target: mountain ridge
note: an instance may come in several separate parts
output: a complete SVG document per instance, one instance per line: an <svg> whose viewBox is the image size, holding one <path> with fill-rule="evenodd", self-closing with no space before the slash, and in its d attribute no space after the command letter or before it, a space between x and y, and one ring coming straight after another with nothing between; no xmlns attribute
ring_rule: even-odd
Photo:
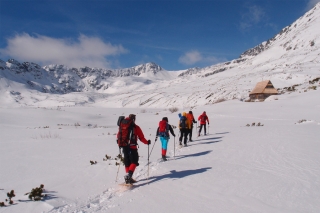
<svg viewBox="0 0 320 213"><path fill-rule="evenodd" d="M0 90L7 91L6 95L11 98L12 94L25 93L25 91L15 88L7 89L14 86L9 82L16 82L25 85L25 89L37 90L41 93L64 94L77 92L85 93L89 96L100 97L100 100L91 97L90 100L108 105L113 105L125 107L157 107L158 105L191 107L201 104L212 104L220 100L227 100L234 99L245 100L256 82L267 79L273 81L278 90L284 92L289 87L300 88L299 92L307 90L309 82L320 77L318 69L319 65L320 45L320 34L317 30L320 26L320 2L315 7L306 13L290 25L283 28L278 34L256 46L245 51L236 59L202 68L197 67L179 71L167 71L155 63L148 63L129 68L111 70L86 67L80 68L69 68L63 65L50 65L42 67L35 63L29 62L20 63L12 58L6 62L0 60L0 77L7 80ZM23 98L15 101L23 104Z"/></svg>

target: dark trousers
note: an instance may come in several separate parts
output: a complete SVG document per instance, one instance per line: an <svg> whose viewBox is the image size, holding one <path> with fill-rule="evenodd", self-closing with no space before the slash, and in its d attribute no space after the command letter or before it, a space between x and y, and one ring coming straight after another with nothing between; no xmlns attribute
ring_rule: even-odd
<svg viewBox="0 0 320 213"><path fill-rule="evenodd" d="M193 125L189 131L189 140L193 140L192 139Z"/></svg>
<svg viewBox="0 0 320 213"><path fill-rule="evenodd" d="M131 149L131 148L127 146L128 147L122 147L124 158L124 163L125 167L129 167L131 164L135 164L137 166L140 164L138 163L139 159L138 150L136 149Z"/></svg>
<svg viewBox="0 0 320 213"><path fill-rule="evenodd" d="M182 140L182 138L185 145L187 142L188 135L189 133L189 129L183 128L185 129L180 129L180 134L179 141L181 144Z"/></svg>
<svg viewBox="0 0 320 213"><path fill-rule="evenodd" d="M206 124L200 124L199 135L200 135L202 128L203 126L204 128L204 133L206 136Z"/></svg>

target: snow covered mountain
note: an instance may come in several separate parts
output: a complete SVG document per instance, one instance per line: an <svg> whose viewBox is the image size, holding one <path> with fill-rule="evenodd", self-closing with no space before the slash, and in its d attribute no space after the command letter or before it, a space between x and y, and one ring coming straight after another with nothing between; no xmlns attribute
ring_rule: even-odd
<svg viewBox="0 0 320 213"><path fill-rule="evenodd" d="M149 63L125 69L111 70L99 69L86 67L78 69L74 68L69 68L63 65L52 65L41 67L34 63L25 62L21 63L11 58L6 62L0 60L0 91L2 97L0 101L26 105L43 105L46 101L56 99L56 104L65 105L65 94L77 91L79 99L75 100L69 100L67 104L97 103L106 106L131 107L193 107L198 105L211 104L225 100L236 99L245 100L257 82L264 80L270 80L281 93L294 91L303 92L317 88L319 75L320 36L320 4L318 4L292 24L284 28L272 38L241 54L238 59L203 68L192 68L182 71L167 71L153 63Z"/></svg>
<svg viewBox="0 0 320 213"><path fill-rule="evenodd" d="M125 69L112 70L100 69L85 67L77 69L78 68L69 68L63 65L51 65L43 67L43 68L36 64L27 62L21 63L13 59L11 59L6 63L0 59L0 69L3 70L3 74L10 80L28 84L30 89L31 88L35 89L41 92L58 93L64 93L86 91L90 89L100 90L101 88L104 90L108 88L108 84L104 84L103 79L114 77L137 76L146 73L151 72L154 74L164 69L154 63L149 63Z"/></svg>

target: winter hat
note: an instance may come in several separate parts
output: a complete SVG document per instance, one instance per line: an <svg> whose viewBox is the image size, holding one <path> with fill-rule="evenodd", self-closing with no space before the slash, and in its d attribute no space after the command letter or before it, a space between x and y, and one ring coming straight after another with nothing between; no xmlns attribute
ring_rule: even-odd
<svg viewBox="0 0 320 213"><path fill-rule="evenodd" d="M193 114L192 111L189 111L189 114Z"/></svg>
<svg viewBox="0 0 320 213"><path fill-rule="evenodd" d="M163 117L162 120L164 120L168 122L168 118L167 117Z"/></svg>
<svg viewBox="0 0 320 213"><path fill-rule="evenodd" d="M136 115L134 114L130 114L129 117L130 118L133 120L136 120Z"/></svg>

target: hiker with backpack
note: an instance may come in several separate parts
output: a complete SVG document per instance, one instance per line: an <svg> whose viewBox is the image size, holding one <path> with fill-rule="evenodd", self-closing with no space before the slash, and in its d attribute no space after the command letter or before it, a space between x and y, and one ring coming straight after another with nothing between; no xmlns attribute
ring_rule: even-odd
<svg viewBox="0 0 320 213"><path fill-rule="evenodd" d="M167 161L166 154L167 150L167 146L170 138L169 131L174 138L175 136L172 126L168 123L168 119L167 117L163 117L161 121L159 122L159 126L157 129L155 141L157 141L158 136L159 137L162 145L161 148L162 146L161 152L163 161Z"/></svg>
<svg viewBox="0 0 320 213"><path fill-rule="evenodd" d="M191 128L191 124L187 118L186 116L187 114L188 113L184 112L183 111L182 116L180 112L179 115L179 119L180 117L179 124L180 134L179 141L179 145L182 146L182 139L184 143L184 146L187 146L187 140L189 132Z"/></svg>
<svg viewBox="0 0 320 213"><path fill-rule="evenodd" d="M124 177L126 185L127 184L131 184L135 182L135 181L132 177L134 172L136 168L139 164L138 162L139 160L139 156L137 148L137 143L138 139L145 144L149 145L151 142L150 140L146 140L143 133L141 129L138 125L135 124L136 116L137 115L131 114L128 116L130 117L124 118L124 116L120 116L118 121L119 131L117 135L117 143L120 149L121 147L124 157L124 162L126 174Z"/></svg>
<svg viewBox="0 0 320 213"><path fill-rule="evenodd" d="M193 127L193 123L197 123L197 121L195 121L192 111L189 111L189 112L186 116L189 121L191 125L191 129L189 129L189 135L188 133L189 137L189 141L191 142L193 141L192 138Z"/></svg>
<svg viewBox="0 0 320 213"><path fill-rule="evenodd" d="M207 116L205 111L198 117L198 121L200 121L200 128L198 134L199 137L202 129L203 126L204 128L204 135L206 135L206 122L207 122L209 126L209 121L208 116Z"/></svg>

